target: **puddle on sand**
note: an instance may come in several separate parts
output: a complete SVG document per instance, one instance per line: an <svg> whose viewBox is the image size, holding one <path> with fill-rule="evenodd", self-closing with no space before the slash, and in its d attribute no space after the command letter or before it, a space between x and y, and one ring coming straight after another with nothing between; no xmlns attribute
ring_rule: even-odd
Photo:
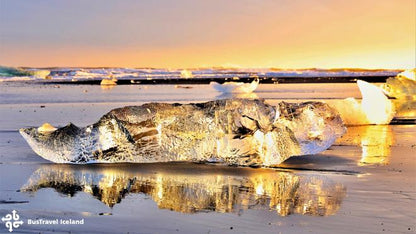
<svg viewBox="0 0 416 234"><path fill-rule="evenodd" d="M87 193L112 208L122 201L127 194L143 194L154 201L160 209L167 209L178 212L189 213L206 212L237 213L249 209L272 210L283 216L294 214L300 214L316 216L326 216L336 214L346 194L346 189L342 184L335 182L326 176L313 174L297 174L291 171L283 171L267 169L233 168L214 165L180 164L174 164L102 165L88 165L84 166L62 165L45 165L36 170L21 189L22 192L35 193L42 188L51 188L70 197L81 191Z"/></svg>

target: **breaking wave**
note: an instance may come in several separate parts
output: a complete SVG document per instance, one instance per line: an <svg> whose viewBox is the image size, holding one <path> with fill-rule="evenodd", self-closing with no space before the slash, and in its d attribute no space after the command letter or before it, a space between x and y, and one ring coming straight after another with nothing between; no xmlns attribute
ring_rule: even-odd
<svg viewBox="0 0 416 234"><path fill-rule="evenodd" d="M397 70L374 70L352 69L275 69L271 68L259 69L237 68L209 68L187 69L166 69L144 68L65 68L61 67L57 68L40 69L36 68L26 68L28 69L0 66L0 81L9 81L26 79L27 80L33 80L46 79L70 81L77 80L99 80L105 78L115 78L120 80L139 79L147 80L158 79L192 79L196 78L203 79L215 78L234 79L241 77L300 77L304 78L313 77L343 77L382 76L395 76L401 71Z"/></svg>

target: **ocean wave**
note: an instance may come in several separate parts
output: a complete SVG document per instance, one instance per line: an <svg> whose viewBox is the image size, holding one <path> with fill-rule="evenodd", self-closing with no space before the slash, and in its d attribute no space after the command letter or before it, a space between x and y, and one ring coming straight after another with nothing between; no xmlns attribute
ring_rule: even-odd
<svg viewBox="0 0 416 234"><path fill-rule="evenodd" d="M45 79L50 73L50 71L45 69L30 69L16 68L12 67L0 66L0 78L2 79L6 79L12 81L24 80L37 79Z"/></svg>
<svg viewBox="0 0 416 234"><path fill-rule="evenodd" d="M71 81L72 80L99 80L107 78L115 78L119 80L140 79L144 80L173 79L201 79L220 78L228 79L256 77L281 77L286 78L295 77L299 78L328 77L351 77L374 76L395 76L402 70L376 70L354 69L280 69L268 68L260 69L238 68L210 68L188 69L166 69L144 68L66 68L62 67L45 69L33 68L26 68L28 69L0 66L0 81L20 81L24 76L24 80L36 80L43 79Z"/></svg>

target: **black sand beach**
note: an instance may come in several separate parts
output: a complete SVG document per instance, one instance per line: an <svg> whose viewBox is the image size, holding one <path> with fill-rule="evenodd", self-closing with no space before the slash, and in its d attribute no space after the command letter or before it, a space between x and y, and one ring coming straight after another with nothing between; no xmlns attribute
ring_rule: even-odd
<svg viewBox="0 0 416 234"><path fill-rule="evenodd" d="M45 122L58 126L63 126L70 122L82 126L93 123L112 108L155 101L188 103L233 97L215 92L208 85L191 85L187 90L170 85L118 85L110 89L102 89L99 85L49 84L35 84L4 82L0 84L0 111L2 118L0 126L0 216L4 216L14 209L25 223L15 229L15 233L238 233L409 233L415 232L416 206L416 148L415 144L416 126L413 122L406 124L349 127L347 133L329 149L321 154L291 158L276 168L248 168L228 167L216 164L173 163L169 164L129 164L65 165L52 164L36 155L19 134L18 129L29 126L39 126ZM267 102L316 100L321 101L340 100L347 97L361 97L354 83L331 84L261 84L252 97L265 98ZM27 224L29 220L64 220L83 221L82 224ZM3 225L0 232L8 232Z"/></svg>

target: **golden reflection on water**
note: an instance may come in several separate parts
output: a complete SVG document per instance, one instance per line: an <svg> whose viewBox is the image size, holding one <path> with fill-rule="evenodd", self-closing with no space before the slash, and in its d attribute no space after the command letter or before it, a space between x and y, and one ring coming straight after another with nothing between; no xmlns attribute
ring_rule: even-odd
<svg viewBox="0 0 416 234"><path fill-rule="evenodd" d="M147 165L119 165L113 166L101 165L97 167L88 166L84 167L65 165L49 165L43 166L33 173L21 190L25 192L34 192L43 188L52 188L61 193L71 196L80 191L87 192L110 207L120 203L127 194L145 194L157 203L159 209L166 209L186 213L205 212L238 213L248 209L275 210L280 216L286 216L292 214L299 214L319 216L333 215L337 212L346 193L346 188L341 184L337 183L322 175L298 175L292 172L267 169L227 168L211 165L177 164L151 164Z"/></svg>
<svg viewBox="0 0 416 234"><path fill-rule="evenodd" d="M224 93L215 97L217 98L215 99L228 99L232 98L249 99L257 99L260 97L255 93Z"/></svg>
<svg viewBox="0 0 416 234"><path fill-rule="evenodd" d="M390 125L367 125L363 126L351 126L347 128L347 132L339 139L337 140L336 144L350 145L354 145L361 146L362 152L360 160L358 161L358 165L371 165L375 164L386 165L389 163L391 154L391 147L394 143L394 139L392 130Z"/></svg>
<svg viewBox="0 0 416 234"><path fill-rule="evenodd" d="M116 84L112 84L114 85L100 85L101 89L104 91L109 91L115 88L116 86Z"/></svg>

